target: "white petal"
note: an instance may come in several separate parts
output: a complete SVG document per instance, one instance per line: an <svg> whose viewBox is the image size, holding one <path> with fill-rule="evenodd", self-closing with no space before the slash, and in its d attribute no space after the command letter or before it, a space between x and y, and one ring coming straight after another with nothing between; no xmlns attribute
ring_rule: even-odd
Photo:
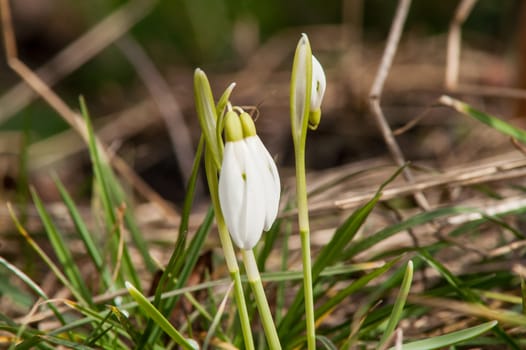
<svg viewBox="0 0 526 350"><path fill-rule="evenodd" d="M261 173L257 165L256 158L255 160L247 149L245 162L246 184L246 188L244 206L244 216L243 213L245 231L245 244L240 248L251 249L256 245L260 239L262 234L265 222L265 190L262 184Z"/></svg>
<svg viewBox="0 0 526 350"><path fill-rule="evenodd" d="M236 245L239 245L240 239L237 229L234 229L236 225L236 218L238 218L240 214L244 188L242 174L243 172L236 157L235 146L235 142L227 142L225 146L222 165L218 184L219 200L222 213L228 228Z"/></svg>
<svg viewBox="0 0 526 350"><path fill-rule="evenodd" d="M258 242L263 230L264 220L263 190L258 181L258 175L254 161L250 158L250 154L247 146L244 140L233 142L227 142L225 147L222 166L219 179L219 199L222 212L227 226L234 241L238 247L245 249L250 249Z"/></svg>
<svg viewBox="0 0 526 350"><path fill-rule="evenodd" d="M312 54L312 80L311 101L311 105L310 107L311 111L315 111L319 109L321 105L325 91L326 85L326 79L325 74L323 68L317 59Z"/></svg>
<svg viewBox="0 0 526 350"><path fill-rule="evenodd" d="M258 166L262 179L264 190L263 190L265 205L265 217L264 230L268 232L276 218L279 209L280 191L280 180L276 165L273 159L259 137L257 135L252 137L246 138L246 142L250 149L254 159L258 160Z"/></svg>

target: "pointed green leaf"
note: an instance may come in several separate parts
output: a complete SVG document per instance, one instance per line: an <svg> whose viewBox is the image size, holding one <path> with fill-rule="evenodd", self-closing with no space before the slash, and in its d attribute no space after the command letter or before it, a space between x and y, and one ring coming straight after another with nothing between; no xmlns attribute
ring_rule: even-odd
<svg viewBox="0 0 526 350"><path fill-rule="evenodd" d="M426 339L403 344L401 350L430 350L442 348L460 343L481 335L497 325L497 321L493 321L485 323L476 326L458 331L443 335ZM392 347L388 350L398 350L396 347Z"/></svg>

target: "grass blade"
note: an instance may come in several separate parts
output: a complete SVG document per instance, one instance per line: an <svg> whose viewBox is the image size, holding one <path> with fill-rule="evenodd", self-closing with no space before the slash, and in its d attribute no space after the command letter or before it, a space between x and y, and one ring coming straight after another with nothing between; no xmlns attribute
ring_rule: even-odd
<svg viewBox="0 0 526 350"><path fill-rule="evenodd" d="M170 323L148 300L145 296L136 289L133 285L128 282L124 283L130 294L135 300L138 304L141 310L154 320L157 325L161 328L178 344L187 350L195 350L196 348L173 327Z"/></svg>
<svg viewBox="0 0 526 350"><path fill-rule="evenodd" d="M37 210L44 226L47 235L52 245L59 262L62 266L66 275L71 283L71 288L75 288L70 292L77 297L77 299L87 305L92 305L91 295L78 268L64 239L51 219L41 200L35 190L31 188L31 194Z"/></svg>
<svg viewBox="0 0 526 350"><path fill-rule="evenodd" d="M115 203L112 199L112 192L111 187L115 189L120 187L116 180L106 159L102 159L90 120L85 101L81 97L80 102L81 112L85 122L88 134L88 147L95 177L96 189L98 189L105 217L106 229L111 233L117 230L117 234L111 234L111 238L112 247L111 252L114 253L113 259L114 263L118 257L114 254L119 251L119 238L121 235L120 228L115 211L116 207L120 206L123 202ZM140 287L140 280L135 270L135 266L131 260L127 247L125 244L122 257L129 279L131 279L135 285ZM135 243L142 256L146 266L153 265L145 242L136 242ZM125 277L119 274L119 280L124 281Z"/></svg>
<svg viewBox="0 0 526 350"><path fill-rule="evenodd" d="M202 350L207 350L208 346L209 343L215 333L218 326L224 313L229 296L233 287L233 283L231 283L225 294L225 295L222 301L208 330L205 340L204 339Z"/></svg>
<svg viewBox="0 0 526 350"><path fill-rule="evenodd" d="M413 264L410 260L407 265L403 281L400 289L394 304L391 315L389 318L385 331L384 331L379 343L378 348L383 348L384 344L390 339L395 329L401 318L404 306L406 302L410 289L412 283L413 275Z"/></svg>
<svg viewBox="0 0 526 350"><path fill-rule="evenodd" d="M429 350L437 349L461 343L484 333L496 326L498 321L491 321L480 325L465 329L447 334L435 337L404 344L402 346L402 350L420 350L424 349ZM398 350L394 346L388 350Z"/></svg>
<svg viewBox="0 0 526 350"><path fill-rule="evenodd" d="M438 100L443 104L448 106L465 115L473 118L504 134L512 137L521 142L526 144L526 131L516 127L500 119L480 111L461 101L444 95Z"/></svg>
<svg viewBox="0 0 526 350"><path fill-rule="evenodd" d="M105 263L97 244L94 241L91 234L85 224L84 221L79 213L73 200L63 185L59 178L55 176L54 179L62 199L67 208L74 225L89 255L98 271L100 272L106 288L109 288L112 284L111 275Z"/></svg>
<svg viewBox="0 0 526 350"><path fill-rule="evenodd" d="M320 251L312 266L312 273L313 283L315 286L322 270L332 263L337 259L340 259L341 253L350 240L352 239L380 198L378 193L372 200L351 214L347 220L336 231L330 242ZM303 316L303 287L301 287L296 296L287 313L278 326L278 331L283 340L285 335Z"/></svg>
<svg viewBox="0 0 526 350"><path fill-rule="evenodd" d="M26 241L35 251L51 270L62 284L71 291L74 296L79 300L83 300L83 296L79 294L76 289L53 261L35 241L30 237L28 233L25 229L20 223L13 210L10 204L8 202L8 209L12 219L16 227L20 234L24 237Z"/></svg>
<svg viewBox="0 0 526 350"><path fill-rule="evenodd" d="M6 261L4 258L0 257L0 265L4 266L7 270L11 272L16 276L22 281L41 298L45 301L49 301L49 299L45 292L40 288L40 286L36 283L28 276L22 271L15 266ZM47 302L45 304L55 315L62 325L67 324L62 315L52 303Z"/></svg>
<svg viewBox="0 0 526 350"><path fill-rule="evenodd" d="M186 250L190 213L192 208L199 171L204 149L204 137L201 135L193 164L192 171L188 184L183 206L179 228L178 237L173 252L156 288L154 300L153 304L165 315L169 314L181 296L175 296L166 300L161 300L162 291L173 290L175 283L175 276L177 276L177 280L186 283L186 273L181 277L181 269L187 265L191 271L197 260L186 259L187 254ZM152 320L148 320L145 333L139 344L155 343L160 333L160 329L154 324ZM191 244L194 244L194 241L198 241L198 252L205 241L201 241L206 237L207 232L198 231Z"/></svg>

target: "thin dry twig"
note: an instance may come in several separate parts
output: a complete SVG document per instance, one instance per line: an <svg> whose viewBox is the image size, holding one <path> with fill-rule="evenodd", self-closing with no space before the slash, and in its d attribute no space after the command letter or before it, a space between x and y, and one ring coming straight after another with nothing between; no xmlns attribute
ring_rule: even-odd
<svg viewBox="0 0 526 350"><path fill-rule="evenodd" d="M150 12L157 0L137 0L128 2L119 8L61 51L50 60L35 71L36 75L47 85L53 85L88 61L114 42ZM21 81L4 94L0 99L0 123L18 112L37 97L38 93L25 81ZM12 32L11 15L2 10L2 21L7 24L3 27L11 32L4 31L4 37L7 57L17 57L15 37Z"/></svg>
<svg viewBox="0 0 526 350"><path fill-rule="evenodd" d="M398 166L403 166L406 162L403 154L382 111L380 104L381 97L384 85L395 55L401 35L402 31L409 9L411 0L400 0L398 6L391 28L382 59L369 95L370 108L393 158ZM421 191L414 193L415 200L422 209L427 210L430 208L427 200ZM404 176L409 183L414 182L411 170L406 166L403 171Z"/></svg>
<svg viewBox="0 0 526 350"><path fill-rule="evenodd" d="M173 148L174 154L179 163L179 167L185 184L189 180L195 154L192 143L191 134L182 114L181 109L177 101L171 92L168 84L150 58L137 41L131 35L126 35L117 41L117 46L133 66L145 84L157 106L161 116L166 124Z"/></svg>
<svg viewBox="0 0 526 350"><path fill-rule="evenodd" d="M415 117L413 118L407 123L403 126L393 131L393 135L396 136L400 135L408 131L417 125L420 121L424 119L433 108L437 106L436 102L432 104L427 106L426 106L424 110Z"/></svg>
<svg viewBox="0 0 526 350"><path fill-rule="evenodd" d="M458 86L458 81L460 60L461 40L461 27L471 12L477 0L462 0L458 6L450 24L448 36L446 65L445 78L445 87L449 90L455 90Z"/></svg>
<svg viewBox="0 0 526 350"><path fill-rule="evenodd" d="M454 90L456 93L465 95L480 96L486 96L503 98L514 99L526 99L526 90L517 88L497 86L478 85L470 84L459 84Z"/></svg>
<svg viewBox="0 0 526 350"><path fill-rule="evenodd" d="M69 108L63 100L34 72L17 57L16 40L12 24L10 8L8 0L0 0L0 9L2 13L2 27L5 45L6 45L6 57L8 65L42 98L75 130L76 130L86 143L88 142L88 134L87 127L80 115ZM179 217L178 213L156 192L138 176L135 173L128 165L117 156L109 157L107 147L96 138L96 142L101 152L101 156L108 160L121 175L127 179L130 183L139 193L152 202L157 204L162 211L169 217Z"/></svg>

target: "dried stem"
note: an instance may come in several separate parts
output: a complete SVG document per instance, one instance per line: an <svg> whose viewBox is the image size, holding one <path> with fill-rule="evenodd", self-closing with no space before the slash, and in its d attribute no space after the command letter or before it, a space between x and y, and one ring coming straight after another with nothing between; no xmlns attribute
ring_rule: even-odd
<svg viewBox="0 0 526 350"><path fill-rule="evenodd" d="M469 15L477 0L462 0L458 6L450 24L448 36L445 82L446 89L451 90L455 90L458 86L458 80L460 59L461 41L461 27Z"/></svg>
<svg viewBox="0 0 526 350"><path fill-rule="evenodd" d="M403 154L383 113L380 104L382 92L385 82L393 61L394 56L396 52L403 28L409 9L411 0L400 0L398 6L392 25L384 52L373 85L369 94L370 107L373 114L391 154L398 166L403 166L406 162ZM429 205L424 195L420 192L415 192L414 197L419 206L425 210L429 209ZM406 167L403 172L404 176L408 182L413 183L413 176L410 169Z"/></svg>

